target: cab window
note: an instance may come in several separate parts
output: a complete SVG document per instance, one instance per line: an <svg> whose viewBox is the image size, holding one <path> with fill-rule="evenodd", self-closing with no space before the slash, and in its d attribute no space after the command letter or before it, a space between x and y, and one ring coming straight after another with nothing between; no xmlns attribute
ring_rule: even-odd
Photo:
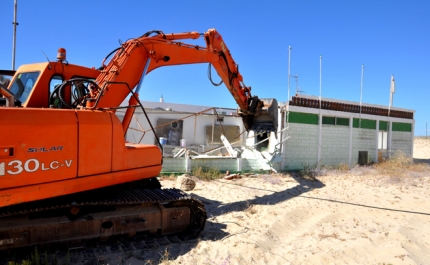
<svg viewBox="0 0 430 265"><path fill-rule="evenodd" d="M52 94L55 89L55 86L58 85L62 84L63 80L63 77L59 75L54 75L51 80L50 85L50 94Z"/></svg>
<svg viewBox="0 0 430 265"><path fill-rule="evenodd" d="M59 92L55 90L61 85L63 81L63 77L59 75L54 75L51 80L49 90L50 88L49 98L50 102L49 103L50 107L51 105L55 107L60 108L61 107L60 100L57 93Z"/></svg>
<svg viewBox="0 0 430 265"><path fill-rule="evenodd" d="M14 80L10 90L15 94L16 98L17 99L22 103L26 102L40 74L40 72L29 72L27 73L20 73Z"/></svg>

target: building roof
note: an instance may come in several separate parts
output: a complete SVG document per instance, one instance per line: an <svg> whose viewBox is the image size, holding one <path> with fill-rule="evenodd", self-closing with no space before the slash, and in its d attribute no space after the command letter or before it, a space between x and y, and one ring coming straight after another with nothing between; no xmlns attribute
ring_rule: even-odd
<svg viewBox="0 0 430 265"><path fill-rule="evenodd" d="M237 116L237 110L232 108L225 108L210 106L193 105L165 102L141 101L141 103L146 110L152 112L156 111L163 112L169 111L187 113L197 113L202 112L207 110L206 114L215 114L214 108L218 114ZM125 100L120 106L127 106L128 104ZM137 107L136 112L142 111Z"/></svg>
<svg viewBox="0 0 430 265"><path fill-rule="evenodd" d="M415 112L415 110L404 109L395 107L390 107L373 104L362 103L325 98L321 98L321 108L320 105L320 98L313 96L295 95L289 102L289 106L296 106L310 108L332 110L347 112L367 114L373 115L394 117L399 118L412 119Z"/></svg>

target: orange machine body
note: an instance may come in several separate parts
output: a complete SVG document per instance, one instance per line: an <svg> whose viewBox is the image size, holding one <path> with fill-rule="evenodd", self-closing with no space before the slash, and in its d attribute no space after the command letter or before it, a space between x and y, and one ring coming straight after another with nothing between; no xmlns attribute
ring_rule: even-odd
<svg viewBox="0 0 430 265"><path fill-rule="evenodd" d="M246 129L251 128L254 116L262 117L267 112L259 99L250 95L251 88L246 86L235 62L219 33L213 28L202 34L194 32L174 34L165 34L159 31L151 31L138 38L132 39L122 44L116 51L109 63L98 70L68 63L65 59L65 49L62 49L57 62L48 62L21 66L16 72L7 89L1 87L3 94L10 98L14 98L20 107L0 107L0 207L38 200L155 177L161 172L162 158L160 147L153 145L146 145L125 143L124 136L134 112L134 106L138 101L138 91L144 76L158 67L185 64L209 63L214 67L241 109ZM131 94L129 107L121 122L115 115L115 109ZM204 35L206 47L186 44L174 40L195 39ZM276 128L277 117L270 117L270 128ZM86 80L86 87L82 89L82 80ZM62 104L57 104L59 98ZM278 108L275 103L272 108ZM156 36L149 36L155 32Z"/></svg>
<svg viewBox="0 0 430 265"><path fill-rule="evenodd" d="M78 77L82 77L86 78L95 79L100 73L99 71L94 69L62 62L47 62L43 63L39 63L23 65L18 68L10 84L9 88L15 95L17 100L21 101L23 107L44 108L49 108L49 102L50 92L52 92L56 84L61 84L63 81ZM70 87L63 96L66 101L71 101Z"/></svg>
<svg viewBox="0 0 430 265"><path fill-rule="evenodd" d="M161 154L159 148L153 145L126 144L124 140L122 125L117 117L111 112L79 110L18 108L0 108L0 122L3 128L0 139L0 207L73 193L132 181L157 176L161 169Z"/></svg>
<svg viewBox="0 0 430 265"><path fill-rule="evenodd" d="M94 110L49 108L49 97L55 83L77 77L82 77L95 79L99 74L98 70L60 62L44 63L25 65L18 69L9 88L22 102L22 107L0 107L0 207L59 196L156 176L160 173L162 159L160 149L156 146L125 143L122 123L112 111L98 111ZM67 101L71 101L71 88L64 90L63 98ZM21 82L13 82L18 78Z"/></svg>

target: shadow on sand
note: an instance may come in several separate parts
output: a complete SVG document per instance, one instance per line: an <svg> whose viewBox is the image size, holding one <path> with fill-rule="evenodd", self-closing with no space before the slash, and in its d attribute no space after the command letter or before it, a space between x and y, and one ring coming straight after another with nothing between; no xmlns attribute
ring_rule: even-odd
<svg viewBox="0 0 430 265"><path fill-rule="evenodd" d="M231 212L242 212L250 207L250 205L274 205L302 195L312 190L321 188L325 186L322 182L317 179L306 179L296 174L291 174L292 178L299 184L295 186L282 191L275 191L266 189L251 187L242 184L240 185L233 182L218 182L224 185L238 186L240 189L246 188L250 190L258 190L270 192L271 193L260 197L256 196L252 199L244 201L239 201L226 204L221 201L208 199L195 194L190 194L195 198L201 200L205 205L208 217L204 231L200 235L199 241L221 241L233 235L232 235L225 231L228 223L220 223L216 222L216 217ZM169 246L169 253L171 258L174 259L188 252L195 247L198 242L187 245L188 244L174 245ZM246 233L247 228L243 228L243 230L234 234ZM234 223L235 222L229 222L229 224Z"/></svg>
<svg viewBox="0 0 430 265"><path fill-rule="evenodd" d="M233 182L223 182L219 181L222 185L235 186L241 189L260 190L270 193L260 197L256 196L252 199L243 201L238 201L227 204L217 200L211 200L194 194L190 194L204 203L208 217L205 228L199 238L191 240L182 240L175 236L171 237L167 236L156 239L149 237L149 239L144 235L136 235L130 238L124 237L112 237L106 242L100 242L96 240L82 248L73 249L68 246L48 250L48 257L45 258L46 253L43 249L39 249L42 260L47 260L61 264L64 261L71 265L78 264L84 264L88 265L97 264L126 264L138 262L144 262L141 264L158 264L164 260L174 260L190 251L197 246L200 241L221 241L229 237L242 233L246 233L248 229L245 226L242 231L232 234L226 232L227 225L235 222L223 223L216 222L216 217L231 212L242 212L250 207L250 205L274 205L302 195L312 190L324 187L323 183L316 179L310 180L293 173L291 176L297 183L297 185L282 191L277 191L266 189L250 187L242 184L240 185ZM7 257L0 255L0 264L9 264L11 255L16 257L17 253L21 259L31 259L30 255L34 253L34 248L26 248L23 252L19 251L15 253L4 253ZM196 256L196 261L200 258Z"/></svg>

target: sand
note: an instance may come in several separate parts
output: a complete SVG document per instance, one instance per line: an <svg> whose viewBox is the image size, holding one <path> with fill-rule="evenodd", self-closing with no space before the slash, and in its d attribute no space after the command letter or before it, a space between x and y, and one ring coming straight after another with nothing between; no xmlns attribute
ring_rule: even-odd
<svg viewBox="0 0 430 265"><path fill-rule="evenodd" d="M416 138L414 141L414 150L413 155L415 162L424 162L430 164L430 138L426 138L422 137L424 138Z"/></svg>
<svg viewBox="0 0 430 265"><path fill-rule="evenodd" d="M77 265L86 264L209 264L216 265L239 264L430 264L430 209L428 199L430 195L430 139L417 138L414 143L414 164L410 166L393 167L389 165L383 170L373 167L355 167L350 170L322 170L314 180L297 175L281 174L261 174L230 180L221 179L209 182L197 180L196 187L189 193L203 202L208 214L206 226L198 239L186 241L160 241L143 246L135 241L126 245L120 242L105 246L101 245L93 249L72 250L68 255L61 254L64 260L70 253L69 264ZM163 179L161 182L164 187L174 187L174 180Z"/></svg>
<svg viewBox="0 0 430 265"><path fill-rule="evenodd" d="M189 193L202 201L205 205L209 216L205 229L197 241L168 245L162 254L173 264L430 264L430 209L428 202L430 195L430 169L407 173L402 172L401 176L385 176L370 168L357 167L349 171L330 171L313 181L298 176L284 175L260 175L231 180L220 180L208 182L198 181L195 189ZM415 162L430 162L430 139L416 139L414 146L414 154ZM166 187L174 186L174 182L165 179L161 184ZM140 264L132 257L127 261L132 264Z"/></svg>

